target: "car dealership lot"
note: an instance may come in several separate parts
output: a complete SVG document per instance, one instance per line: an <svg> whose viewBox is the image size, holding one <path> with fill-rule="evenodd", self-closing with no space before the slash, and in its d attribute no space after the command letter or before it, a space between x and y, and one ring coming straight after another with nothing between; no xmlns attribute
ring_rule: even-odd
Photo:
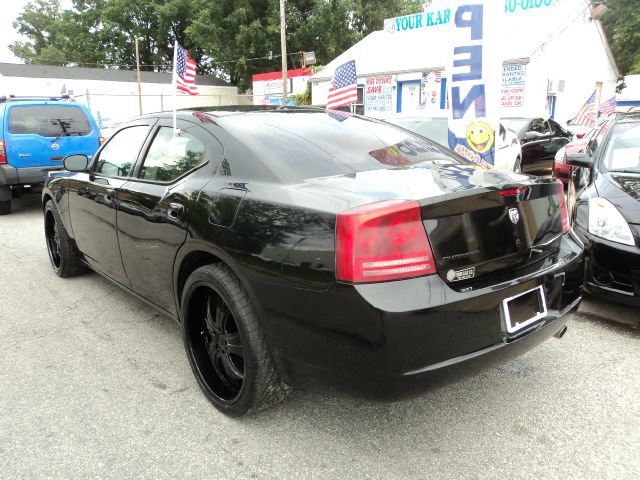
<svg viewBox="0 0 640 480"><path fill-rule="evenodd" d="M0 280L2 287L0 325L0 478L10 478L395 478L639 478L640 406L640 335L638 329L611 320L638 324L638 315L630 309L589 298L569 323L569 333L561 340L551 340L522 357L470 379L430 393L427 397L388 406L348 398L335 398L316 393L300 393L278 407L241 420L228 419L209 404L196 384L184 353L179 326L94 273L67 280L56 277L47 260L38 195L26 195L14 203L14 214L0 218Z"/></svg>

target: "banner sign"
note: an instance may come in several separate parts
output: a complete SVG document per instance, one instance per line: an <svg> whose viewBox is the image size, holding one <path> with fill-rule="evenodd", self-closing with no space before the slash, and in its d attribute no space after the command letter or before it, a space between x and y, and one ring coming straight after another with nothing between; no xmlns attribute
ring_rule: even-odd
<svg viewBox="0 0 640 480"><path fill-rule="evenodd" d="M503 68L502 79L501 102L501 108L523 107L524 105L525 84L526 76L526 64L515 64L513 65L505 65Z"/></svg>
<svg viewBox="0 0 640 480"><path fill-rule="evenodd" d="M502 71L502 61L499 56L498 41L496 26L500 13L497 2L491 1L487 2L467 0L455 0L454 4L452 25L450 25L453 47L452 63L450 67L451 76L448 87L450 103L449 115L449 147L462 156L484 167L490 167L494 165L496 132L499 124L500 75Z"/></svg>
<svg viewBox="0 0 640 480"><path fill-rule="evenodd" d="M404 16L385 19L383 24L385 32L392 33L398 33L443 25L448 25L452 19L452 9L447 1L443 0L437 2L423 3L423 12ZM504 13L509 15L542 10L556 5L559 0L504 0ZM488 2L498 3L500 0L489 0ZM434 8L437 6L441 6L441 8Z"/></svg>
<svg viewBox="0 0 640 480"><path fill-rule="evenodd" d="M367 78L365 88L365 112L392 112L392 87L393 83L391 74L382 76Z"/></svg>

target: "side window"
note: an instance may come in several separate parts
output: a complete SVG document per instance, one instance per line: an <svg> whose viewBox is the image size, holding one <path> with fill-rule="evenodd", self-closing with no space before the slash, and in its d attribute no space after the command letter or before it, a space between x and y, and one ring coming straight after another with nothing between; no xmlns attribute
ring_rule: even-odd
<svg viewBox="0 0 640 480"><path fill-rule="evenodd" d="M146 137L149 127L145 125L129 127L117 132L101 150L92 170L93 172L109 176L127 177L136 161L141 147Z"/></svg>
<svg viewBox="0 0 640 480"><path fill-rule="evenodd" d="M186 130L180 130L174 135L173 129L169 127L160 127L151 144L138 176L142 179L161 182L171 182L200 164L204 161L205 147L204 143Z"/></svg>
<svg viewBox="0 0 640 480"><path fill-rule="evenodd" d="M548 124L545 120L541 119L536 119L532 121L529 131L535 132L542 135L546 135L551 133L551 130Z"/></svg>

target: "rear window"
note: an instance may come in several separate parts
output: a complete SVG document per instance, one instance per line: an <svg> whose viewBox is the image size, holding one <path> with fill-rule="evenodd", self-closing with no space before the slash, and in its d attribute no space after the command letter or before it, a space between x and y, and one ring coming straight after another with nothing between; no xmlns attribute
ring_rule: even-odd
<svg viewBox="0 0 640 480"><path fill-rule="evenodd" d="M83 110L77 106L49 105L35 105L31 106L15 106L10 109L9 122L9 134L33 134L45 137L76 136L84 136L91 133L92 128Z"/></svg>
<svg viewBox="0 0 640 480"><path fill-rule="evenodd" d="M430 161L442 161L467 164L468 162L444 147L430 143L423 138L389 124L341 113L307 112L284 112L280 113L262 113L239 115L229 115L218 121L243 143L249 147L273 169L276 174L307 178L333 176L393 167L404 167Z"/></svg>

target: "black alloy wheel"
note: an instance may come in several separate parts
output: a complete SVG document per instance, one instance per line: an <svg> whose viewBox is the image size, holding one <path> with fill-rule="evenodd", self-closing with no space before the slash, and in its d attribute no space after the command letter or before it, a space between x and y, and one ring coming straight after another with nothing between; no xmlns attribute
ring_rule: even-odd
<svg viewBox="0 0 640 480"><path fill-rule="evenodd" d="M292 389L281 380L272 357L249 295L235 274L225 265L220 263L201 267L195 270L186 281L182 297L182 318L185 349L193 372L201 389L214 406L227 415L236 417L260 410L283 400Z"/></svg>
<svg viewBox="0 0 640 480"><path fill-rule="evenodd" d="M47 249L50 260L55 273L61 277L69 277L74 276L84 271L85 269L67 232L60 218L57 208L51 199L46 204L44 210L44 218L45 236Z"/></svg>
<svg viewBox="0 0 640 480"><path fill-rule="evenodd" d="M196 322L192 327L192 334L199 338L192 338L194 353L200 357L198 362L204 375L208 377L208 383L216 395L224 402L233 402L241 392L245 376L244 365L244 355L241 338L235 318L222 298L215 291L208 287L202 287L196 293L195 298L196 306L199 313L192 321ZM207 358L210 365L207 365Z"/></svg>
<svg viewBox="0 0 640 480"><path fill-rule="evenodd" d="M60 246L60 239L58 225L52 211L47 211L45 218L45 236L47 244L47 248L50 260L55 270L59 269L61 265Z"/></svg>

